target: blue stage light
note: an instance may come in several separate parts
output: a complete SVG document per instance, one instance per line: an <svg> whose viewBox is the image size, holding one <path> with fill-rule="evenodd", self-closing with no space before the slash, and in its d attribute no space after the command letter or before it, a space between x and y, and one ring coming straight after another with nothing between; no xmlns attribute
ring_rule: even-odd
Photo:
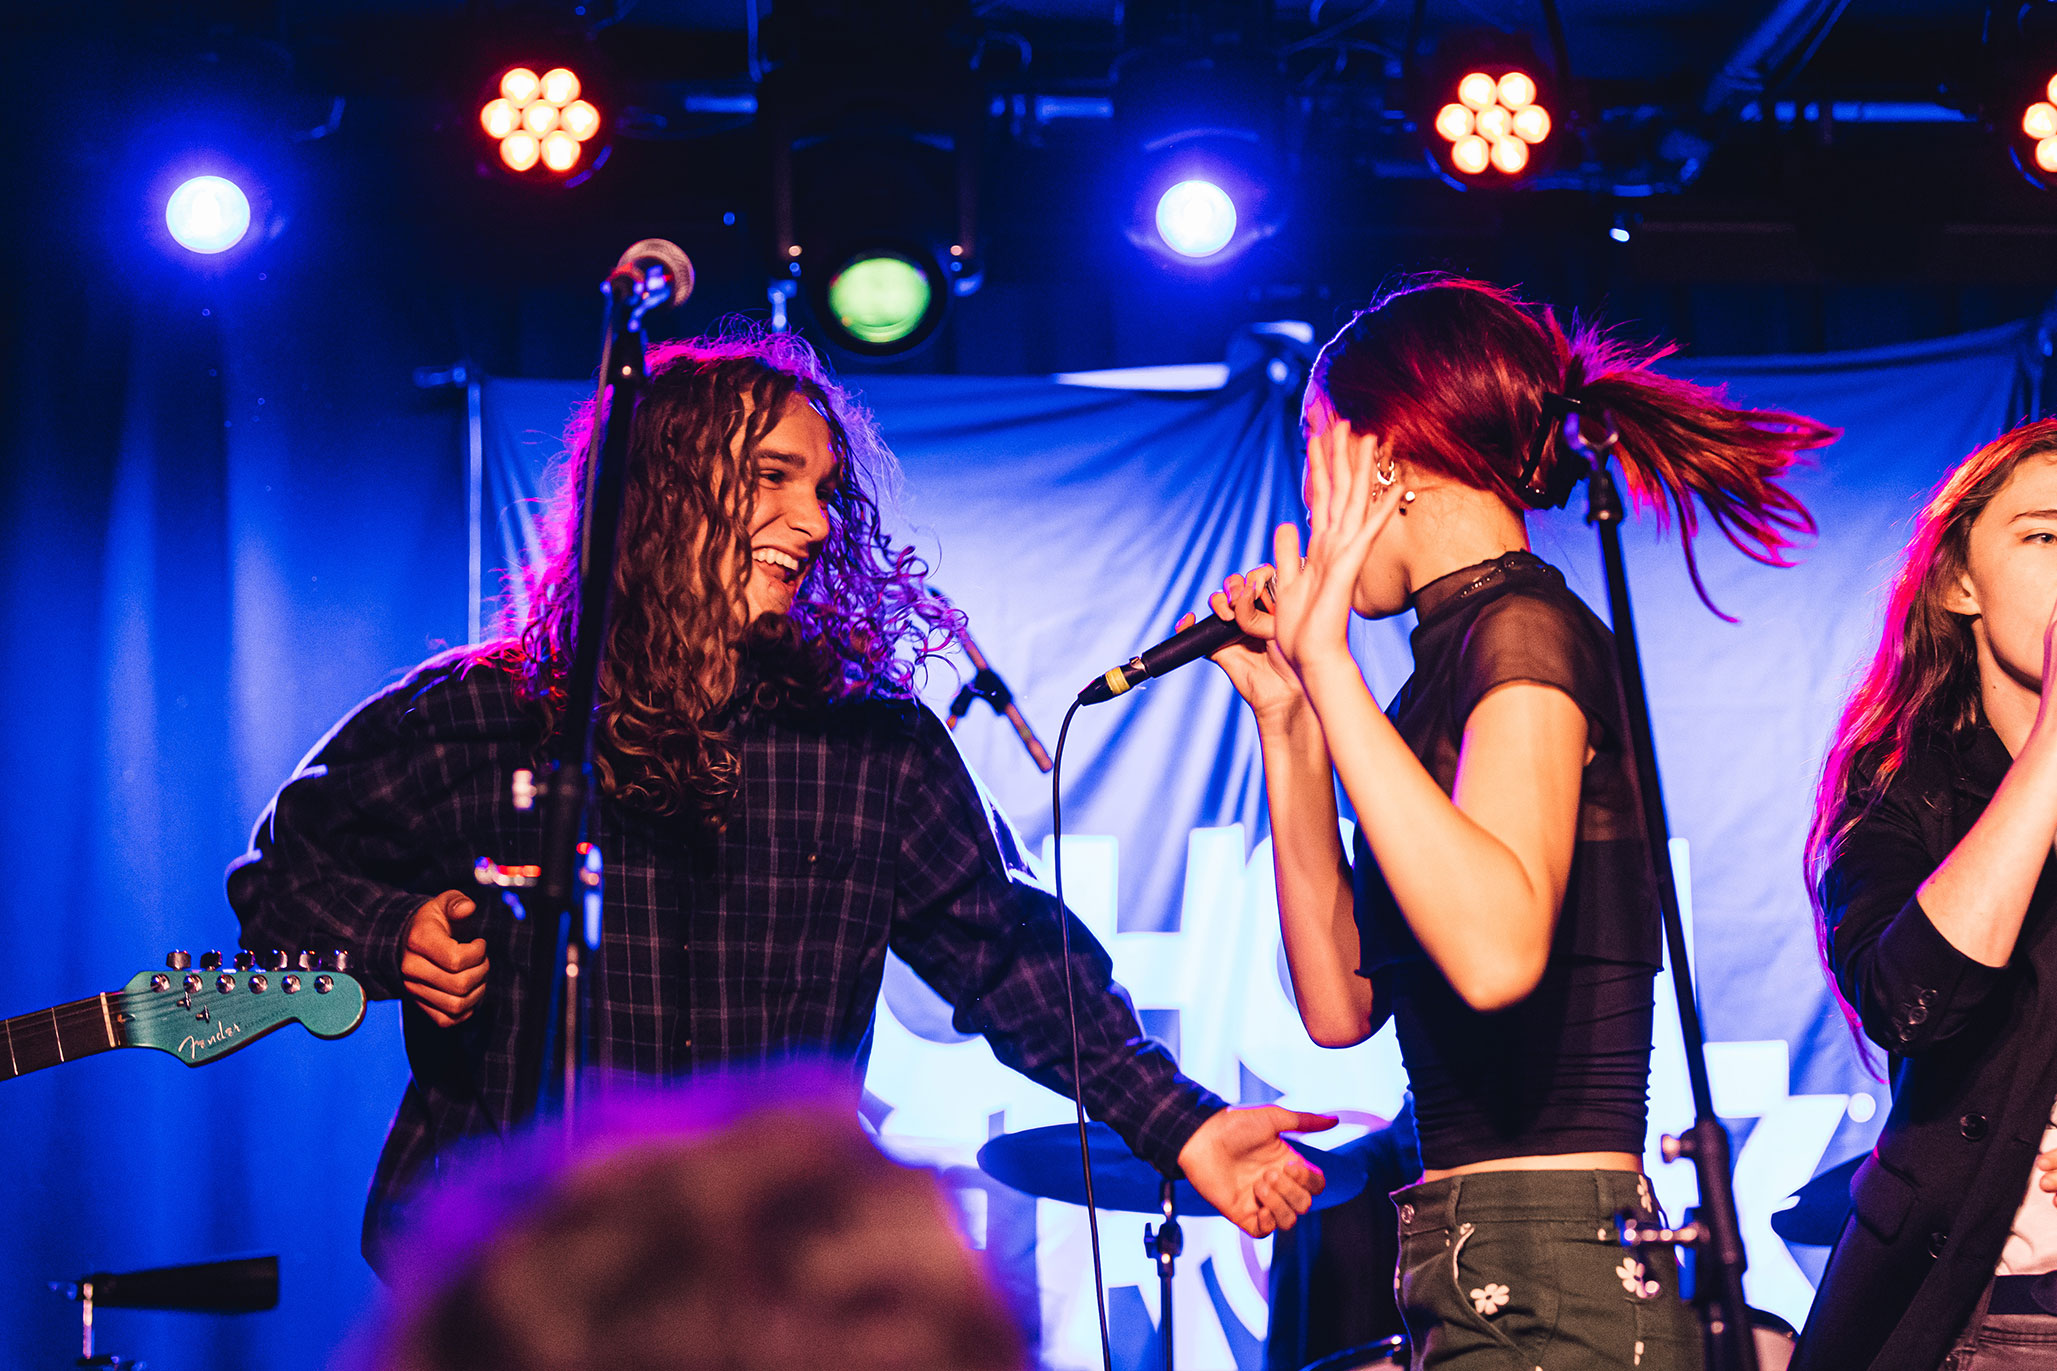
<svg viewBox="0 0 2057 1371"><path fill-rule="evenodd" d="M229 250L242 240L250 228L251 205L243 189L221 176L205 175L186 180L169 196L164 217L172 237L182 246L195 253L213 255Z"/></svg>
<svg viewBox="0 0 2057 1371"><path fill-rule="evenodd" d="M1156 228L1165 245L1181 256L1196 259L1210 257L1226 248L1236 237L1237 209L1229 194L1211 181L1189 178L1172 186L1161 195L1155 213Z"/></svg>

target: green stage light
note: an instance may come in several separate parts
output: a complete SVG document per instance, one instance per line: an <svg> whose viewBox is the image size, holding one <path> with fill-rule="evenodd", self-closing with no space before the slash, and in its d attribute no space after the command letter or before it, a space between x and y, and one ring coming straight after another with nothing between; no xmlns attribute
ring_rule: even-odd
<svg viewBox="0 0 2057 1371"><path fill-rule="evenodd" d="M923 325L935 293L928 276L921 266L898 254L866 254L852 258L832 278L826 292L829 308L840 327L860 343L886 348L909 338Z"/></svg>

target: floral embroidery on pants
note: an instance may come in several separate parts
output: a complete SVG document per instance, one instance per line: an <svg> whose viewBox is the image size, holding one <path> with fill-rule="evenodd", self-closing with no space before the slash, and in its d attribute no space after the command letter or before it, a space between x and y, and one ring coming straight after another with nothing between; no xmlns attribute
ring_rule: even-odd
<svg viewBox="0 0 2057 1371"><path fill-rule="evenodd" d="M1661 1287L1658 1281L1646 1278L1645 1265L1631 1257L1625 1256L1615 1269L1615 1273L1628 1293L1639 1298L1650 1298L1660 1293Z"/></svg>

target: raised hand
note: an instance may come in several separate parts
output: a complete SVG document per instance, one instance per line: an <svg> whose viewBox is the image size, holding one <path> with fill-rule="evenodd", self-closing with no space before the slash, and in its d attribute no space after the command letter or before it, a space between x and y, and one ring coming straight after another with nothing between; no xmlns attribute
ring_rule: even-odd
<svg viewBox="0 0 2057 1371"><path fill-rule="evenodd" d="M448 890L424 902L411 917L404 942L400 968L405 990L438 1027L450 1027L470 1017L484 993L489 966L485 941L465 932L464 921L476 911L474 900L458 891Z"/></svg>
<svg viewBox="0 0 2057 1371"><path fill-rule="evenodd" d="M1314 435L1309 441L1307 479L1310 536L1303 561L1298 528L1281 524L1274 537L1278 576L1274 611L1276 644L1283 657L1302 676L1317 662L1349 657L1347 634L1353 594L1367 554L1402 501L1398 481L1380 478L1381 445L1374 435L1358 435L1339 422Z"/></svg>
<svg viewBox="0 0 2057 1371"><path fill-rule="evenodd" d="M1334 1127L1337 1119L1268 1105L1225 1108L1212 1116L1192 1135L1178 1157L1179 1166L1196 1191L1226 1217L1256 1238L1291 1227L1325 1186L1323 1172L1283 1142L1283 1131L1314 1132Z"/></svg>

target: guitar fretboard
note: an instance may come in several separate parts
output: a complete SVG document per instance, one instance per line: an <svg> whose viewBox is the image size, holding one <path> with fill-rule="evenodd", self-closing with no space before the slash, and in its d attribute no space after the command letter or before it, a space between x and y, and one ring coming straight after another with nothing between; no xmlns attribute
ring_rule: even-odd
<svg viewBox="0 0 2057 1371"><path fill-rule="evenodd" d="M122 1046L120 1025L114 1005L115 996L111 992L0 1021L0 1080Z"/></svg>

